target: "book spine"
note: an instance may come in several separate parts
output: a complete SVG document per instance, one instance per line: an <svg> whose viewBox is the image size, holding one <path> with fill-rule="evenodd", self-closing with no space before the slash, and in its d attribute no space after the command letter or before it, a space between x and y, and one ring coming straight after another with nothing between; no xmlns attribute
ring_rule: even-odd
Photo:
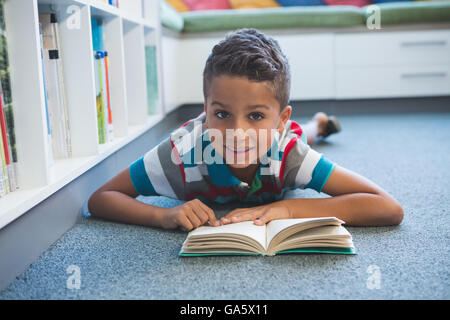
<svg viewBox="0 0 450 320"><path fill-rule="evenodd" d="M53 33L56 45L55 48L58 52L57 62L58 66L58 80L61 99L63 118L62 120L64 124L64 134L65 142L64 140L65 147L66 157L72 157L72 147L70 131L70 126L68 105L67 101L65 84L63 72L63 67L61 51L60 39L58 22L56 14L52 12L51 17L51 22L53 29Z"/></svg>
<svg viewBox="0 0 450 320"><path fill-rule="evenodd" d="M1 162L0 179L0 198L7 194L8 192L7 187L6 189L7 183L6 178L7 180L6 163L4 153L3 141L4 141L3 137L3 133L0 129L0 158Z"/></svg>
<svg viewBox="0 0 450 320"><path fill-rule="evenodd" d="M104 56L104 52L102 50L102 55L100 61L101 61L100 80L100 89L102 93L102 99L104 116L103 114L104 123L105 137L106 142L110 142L111 140L109 133L108 126L108 101L107 96L106 81L105 60Z"/></svg>
<svg viewBox="0 0 450 320"><path fill-rule="evenodd" d="M108 140L112 142L114 134L113 130L112 113L110 99L109 75L109 63L108 52L106 51L105 50L104 55L105 74L107 103L108 113L107 124L108 136Z"/></svg>
<svg viewBox="0 0 450 320"><path fill-rule="evenodd" d="M6 158L6 163L8 174L7 178L9 191L17 190L18 186L16 179L16 165L18 160L16 142L14 128L14 117L12 105L13 105L10 82L9 61L7 43L7 35L4 16L4 0L0 0L0 87L2 103L2 110L4 118L3 128L3 141L5 141L3 148L4 154Z"/></svg>
<svg viewBox="0 0 450 320"><path fill-rule="evenodd" d="M96 89L97 120L98 125L99 143L102 144L106 142L105 135L105 129L104 110L103 99L102 95L101 82L102 56L103 54L101 51L97 51L95 55L96 66L95 67Z"/></svg>
<svg viewBox="0 0 450 320"><path fill-rule="evenodd" d="M3 93L0 87L0 93L2 97L0 99L0 127L2 136L2 145L4 149L3 150L2 154L3 158L5 161L5 165L10 163L10 154L8 149L7 130L5 115L3 104Z"/></svg>
<svg viewBox="0 0 450 320"><path fill-rule="evenodd" d="M148 101L147 110L150 115L156 113L156 104L158 100L158 86L157 67L156 58L157 60L156 51L156 46L146 46L145 49L146 66L147 88L147 95Z"/></svg>
<svg viewBox="0 0 450 320"><path fill-rule="evenodd" d="M65 134L63 110L61 94L59 86L58 71L58 65L57 61L58 57L58 51L53 49L50 50L44 49L45 57L44 61L48 103L50 121L52 136L53 150L55 158L67 158L67 150L65 142Z"/></svg>
<svg viewBox="0 0 450 320"><path fill-rule="evenodd" d="M95 18L91 18L92 37L93 45L93 50L96 51L104 51L103 32L102 20Z"/></svg>
<svg viewBox="0 0 450 320"><path fill-rule="evenodd" d="M53 158L53 153L52 142L51 131L50 122L49 111L48 102L47 89L45 71L44 57L43 48L42 27L41 23L40 25L39 23L40 38L41 46L41 58L42 70L43 80L45 104L46 118L47 127L48 149L48 158L50 167L54 163Z"/></svg>
<svg viewBox="0 0 450 320"><path fill-rule="evenodd" d="M5 193L7 193L15 190L17 186L14 171L10 172L11 170L9 169L13 164L11 157L11 152L10 143L8 138L8 134L6 117L6 113L4 107L4 103L2 86L0 86L0 122L1 126L2 146L2 165L3 177Z"/></svg>

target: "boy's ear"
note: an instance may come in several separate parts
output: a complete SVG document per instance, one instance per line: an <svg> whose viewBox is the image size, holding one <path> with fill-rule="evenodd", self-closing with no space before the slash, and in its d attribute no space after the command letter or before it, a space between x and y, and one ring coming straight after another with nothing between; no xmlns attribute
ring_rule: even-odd
<svg viewBox="0 0 450 320"><path fill-rule="evenodd" d="M205 127L208 128L207 117L205 120ZM206 103L204 103L204 111L206 114Z"/></svg>
<svg viewBox="0 0 450 320"><path fill-rule="evenodd" d="M292 108L290 105L286 105L288 106L284 107L280 115L280 120L278 130L279 128L280 135L284 130L285 126L288 120L290 119Z"/></svg>

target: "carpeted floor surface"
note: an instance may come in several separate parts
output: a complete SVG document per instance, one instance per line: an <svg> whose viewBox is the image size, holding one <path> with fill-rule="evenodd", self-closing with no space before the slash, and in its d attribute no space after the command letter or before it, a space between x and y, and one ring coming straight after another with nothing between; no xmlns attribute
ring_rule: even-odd
<svg viewBox="0 0 450 320"><path fill-rule="evenodd" d="M180 231L169 231L103 221L89 217L85 218L68 232L0 294L0 299L450 299L450 215L450 169L450 113L414 113L410 114L343 115L339 117L344 131L316 144L312 147L340 165L365 176L384 188L403 205L405 217L401 225L396 227L349 228L358 252L355 256L333 255L283 255L271 257L229 256L179 258L178 253L186 234ZM161 206L173 206L182 202L162 197L139 197L139 200ZM67 285L73 271L67 270L72 264L78 267L81 282L79 289L69 289ZM297 190L286 197L329 197L311 190ZM238 205L215 205L217 216L221 216ZM303 124L308 117L293 118Z"/></svg>

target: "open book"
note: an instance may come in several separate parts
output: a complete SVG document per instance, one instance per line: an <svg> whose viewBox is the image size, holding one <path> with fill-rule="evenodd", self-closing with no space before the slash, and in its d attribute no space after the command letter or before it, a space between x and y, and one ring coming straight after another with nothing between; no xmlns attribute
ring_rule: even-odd
<svg viewBox="0 0 450 320"><path fill-rule="evenodd" d="M257 226L251 221L227 224L216 227L208 226L201 226L190 232L184 242L179 255L184 256L223 255L272 255L284 253L321 253L352 254L356 253L350 233L341 225L345 222L335 217L322 217L318 218L282 219L272 221L262 226Z"/></svg>

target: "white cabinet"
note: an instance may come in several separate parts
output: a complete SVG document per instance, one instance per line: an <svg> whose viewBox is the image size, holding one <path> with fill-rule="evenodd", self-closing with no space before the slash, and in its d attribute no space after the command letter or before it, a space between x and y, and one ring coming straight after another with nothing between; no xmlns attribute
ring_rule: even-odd
<svg viewBox="0 0 450 320"><path fill-rule="evenodd" d="M450 30L423 30L421 31L382 32L373 33L367 32L356 34L335 34L336 99L398 97L431 96L450 95Z"/></svg>
<svg viewBox="0 0 450 320"><path fill-rule="evenodd" d="M334 98L334 59L333 34L322 33L322 34L287 35L273 36L279 43L282 50L288 59L291 69L291 100L301 100L330 99Z"/></svg>
<svg viewBox="0 0 450 320"><path fill-rule="evenodd" d="M347 32L299 32L295 30L260 30L277 40L289 61L291 69L291 100L316 100L432 96L450 95L450 29L429 30L413 30L391 31L387 30ZM179 105L191 103L203 103L202 74L206 60L214 45L225 37L226 32L220 33L191 33L177 37L165 36L163 41L165 80L165 96L170 111Z"/></svg>

